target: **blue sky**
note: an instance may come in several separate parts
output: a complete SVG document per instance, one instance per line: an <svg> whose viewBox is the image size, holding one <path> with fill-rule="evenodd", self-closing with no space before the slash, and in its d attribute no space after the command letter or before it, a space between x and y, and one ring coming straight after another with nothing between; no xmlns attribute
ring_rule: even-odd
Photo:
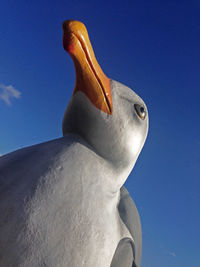
<svg viewBox="0 0 200 267"><path fill-rule="evenodd" d="M72 92L74 85L74 70L72 61L62 48L62 22L66 19L75 19L80 20L86 24L94 49L97 58L105 73L111 78L121 82L134 89L145 101L149 110L150 124L149 134L145 145L136 165L126 183L128 189L135 201L141 216L143 232L143 250L142 267L200 267L199 255L200 247L200 152L200 112L199 108L200 88L200 1L129 1L125 0L121 1L81 1L77 0L71 1L29 1L2 0L1 5L0 20L0 153L4 154L23 147L62 136L61 125L63 114Z"/></svg>

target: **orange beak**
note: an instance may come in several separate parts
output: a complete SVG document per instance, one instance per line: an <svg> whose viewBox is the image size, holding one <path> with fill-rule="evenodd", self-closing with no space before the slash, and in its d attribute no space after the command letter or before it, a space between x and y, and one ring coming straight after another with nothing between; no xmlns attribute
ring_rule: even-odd
<svg viewBox="0 0 200 267"><path fill-rule="evenodd" d="M108 114L112 116L112 99L110 81L103 72L96 59L88 36L87 30L83 23L76 21L71 20L63 22L63 46L65 50L69 53L73 60L75 66L76 74L76 82L73 94L76 94L77 91L82 91L89 99L95 107Z"/></svg>

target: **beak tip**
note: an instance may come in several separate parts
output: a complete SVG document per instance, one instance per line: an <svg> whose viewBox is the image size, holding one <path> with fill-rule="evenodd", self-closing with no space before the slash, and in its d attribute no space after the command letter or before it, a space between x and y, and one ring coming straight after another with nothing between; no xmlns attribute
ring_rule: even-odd
<svg viewBox="0 0 200 267"><path fill-rule="evenodd" d="M85 31L87 32L85 25L81 22L76 20L65 20L62 25L63 31L66 32L75 32L80 30L81 31Z"/></svg>
<svg viewBox="0 0 200 267"><path fill-rule="evenodd" d="M63 31L69 30L69 25L73 22L75 21L73 20L65 20L62 25Z"/></svg>

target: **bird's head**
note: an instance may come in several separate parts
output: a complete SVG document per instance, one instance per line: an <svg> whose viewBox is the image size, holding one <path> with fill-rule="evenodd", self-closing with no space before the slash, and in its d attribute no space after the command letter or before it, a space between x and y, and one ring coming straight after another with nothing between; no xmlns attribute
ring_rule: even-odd
<svg viewBox="0 0 200 267"><path fill-rule="evenodd" d="M104 74L95 57L88 35L87 31L83 23L76 21L65 21L63 24L64 35L63 33L63 44L64 48L70 55L74 62L76 73L76 82L73 94L65 112L63 120L63 135L70 133L76 133L86 140L93 148L95 152L114 164L119 168L123 168L128 166L133 167L142 148L146 138L148 130L148 114L147 109L142 99L133 91L129 88L117 82L110 79Z"/></svg>

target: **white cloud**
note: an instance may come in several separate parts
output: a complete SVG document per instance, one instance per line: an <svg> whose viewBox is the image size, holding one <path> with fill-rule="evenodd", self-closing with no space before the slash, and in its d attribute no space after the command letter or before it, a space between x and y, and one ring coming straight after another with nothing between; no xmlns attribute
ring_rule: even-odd
<svg viewBox="0 0 200 267"><path fill-rule="evenodd" d="M16 99L20 98L21 93L17 90L11 85L5 86L7 85L1 84L0 85L0 100L3 100L6 104L10 106L11 104L11 99L16 98Z"/></svg>

